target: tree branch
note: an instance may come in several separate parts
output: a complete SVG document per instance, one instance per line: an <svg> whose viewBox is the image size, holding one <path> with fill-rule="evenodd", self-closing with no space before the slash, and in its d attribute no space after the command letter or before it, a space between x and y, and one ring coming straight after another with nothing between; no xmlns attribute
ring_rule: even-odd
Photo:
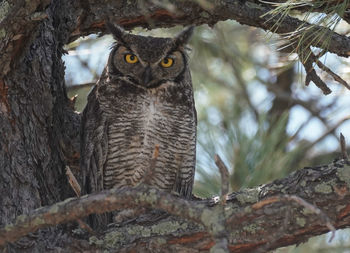
<svg viewBox="0 0 350 253"><path fill-rule="evenodd" d="M246 0L228 0L216 1L214 5L204 6L199 5L197 1L173 1L171 5L166 5L152 1L111 1L92 0L93 1L77 1L72 5L75 17L70 17L77 21L71 31L69 40L60 42L64 44L74 40L78 37L100 32L105 33L105 21L109 19L129 29L140 26L148 28L161 27L170 27L175 25L206 24L213 25L219 21L231 19L243 24L264 29L281 35L296 36L302 27L304 33L304 37L309 39L305 43L311 46L324 49L340 56L348 57L350 50L350 38L339 34L320 26L310 24L293 17L287 16L282 18L281 15L265 15L274 8L269 5ZM9 5L0 21L0 49L2 53L0 59L0 78L10 70L9 62L16 60L18 55L30 40L30 36L34 36L33 30L45 17L45 8L49 1L45 0L36 0L21 8L21 1L15 1ZM314 40L314 34L323 34L324 38L329 38L329 43L325 44L323 39ZM18 8L23 9L20 16L13 14ZM13 26L17 21L23 25ZM280 19L279 26L275 25ZM14 16L16 21L12 23ZM32 18L36 16L41 18Z"/></svg>
<svg viewBox="0 0 350 253"><path fill-rule="evenodd" d="M317 87L321 89L323 91L324 95L328 95L332 92L328 86L325 83L317 74L313 66L314 62L312 56L311 58L312 53L311 49L307 47L306 51L305 49L296 49L298 50L298 54L300 61L303 65L305 69L306 73L305 85L308 86L311 80L312 81L313 81Z"/></svg>
<svg viewBox="0 0 350 253"><path fill-rule="evenodd" d="M250 252L267 246L267 250L301 242L312 236L324 233L334 228L341 228L350 226L350 169L349 162L341 160L326 166L301 169L282 179L269 184L250 189L246 189L229 195L225 207L225 212L221 213L222 205L213 205L211 199L205 200L185 200L143 185L133 188L119 190L114 189L76 198L69 199L51 206L39 208L27 215L23 215L17 218L15 223L0 229L0 245L14 241L25 235L38 229L78 219L93 213L99 213L138 206L161 209L175 216L149 225L132 224L110 230L103 234L90 238L90 242L98 248L118 250L129 247L136 249L142 245L156 243L162 252L168 252L175 247L208 250L215 244L210 231L220 231L220 222L224 220L224 226L228 239L229 248L231 252ZM278 238L272 243L268 241L269 237ZM275 229L284 225L283 232ZM286 211L289 215L286 222ZM289 226L284 226L285 221Z"/></svg>
<svg viewBox="0 0 350 253"><path fill-rule="evenodd" d="M350 38L341 35L321 26L313 25L295 18L289 16L283 17L280 15L265 15L274 8L268 5L254 3L254 1L246 1L230 0L216 1L215 4L205 7L199 5L197 1L174 1L171 9L167 9L160 5L149 2L141 6L136 2L129 4L121 4L120 2L110 1L104 2L109 8L101 8L96 5L101 5L100 1L90 1L89 15L79 18L84 19L73 33L71 40L82 35L86 35L93 32L105 32L104 23L107 17L128 29L138 26L150 28L155 27L167 27L176 25L203 24L213 25L219 21L231 19L243 24L264 29L282 35L289 34L289 36L297 35L301 28L306 32L305 37L310 39L306 42L315 47L326 49L331 52L341 56L348 57L350 49ZM324 34L325 38L330 38L330 43L326 46L323 39L313 40L315 34ZM144 9L147 9L148 18L144 16ZM147 22L151 19L152 23ZM278 21L279 25L275 26Z"/></svg>
<svg viewBox="0 0 350 253"><path fill-rule="evenodd" d="M56 225L61 223L75 220L89 215L94 213L98 214L115 210L126 209L130 207L141 206L152 208L158 208L168 212L171 214L176 215L201 223L201 219L197 215L201 213L205 206L201 203L187 201L149 187L142 185L141 186L129 189L114 189L83 196L80 198L71 198L47 207L43 207L35 210L29 215L25 215L19 216L14 224L8 225L4 228L0 230L0 246L7 242L12 242L24 235L42 228L52 225Z"/></svg>

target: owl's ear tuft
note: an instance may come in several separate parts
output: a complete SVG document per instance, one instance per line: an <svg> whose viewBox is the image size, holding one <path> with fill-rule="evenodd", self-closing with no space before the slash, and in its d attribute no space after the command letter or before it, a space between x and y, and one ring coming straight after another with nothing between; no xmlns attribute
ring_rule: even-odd
<svg viewBox="0 0 350 253"><path fill-rule="evenodd" d="M191 37L193 33L194 27L195 26L190 26L188 27L187 27L174 38L175 45L178 47L180 47L186 45Z"/></svg>
<svg viewBox="0 0 350 253"><path fill-rule="evenodd" d="M107 28L111 33L116 41L120 43L124 43L124 42L123 38L125 34L125 30L121 27L117 25L113 25L112 23L108 22L106 22L106 26Z"/></svg>

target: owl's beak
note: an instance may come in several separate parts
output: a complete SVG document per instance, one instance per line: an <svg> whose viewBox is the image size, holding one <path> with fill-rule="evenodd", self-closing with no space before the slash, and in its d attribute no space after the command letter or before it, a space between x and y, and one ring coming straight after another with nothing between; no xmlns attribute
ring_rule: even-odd
<svg viewBox="0 0 350 253"><path fill-rule="evenodd" d="M147 66L142 76L143 83L145 86L152 80L152 76L151 67L149 66Z"/></svg>

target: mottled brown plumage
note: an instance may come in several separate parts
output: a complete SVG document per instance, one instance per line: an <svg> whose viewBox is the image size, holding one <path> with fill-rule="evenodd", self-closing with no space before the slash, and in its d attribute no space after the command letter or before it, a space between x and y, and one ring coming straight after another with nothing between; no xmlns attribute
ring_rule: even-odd
<svg viewBox="0 0 350 253"><path fill-rule="evenodd" d="M196 115L191 78L184 47L192 32L192 28L187 28L175 38L159 38L139 36L126 33L121 28L108 25L117 42L113 47L106 66L100 79L88 96L88 102L82 116L81 143L81 166L84 173L83 180L87 193L108 189L114 187L119 188L133 186L146 182L152 186L168 192L175 192L187 198L191 197L195 169ZM156 145L160 147L155 164L151 159Z"/></svg>

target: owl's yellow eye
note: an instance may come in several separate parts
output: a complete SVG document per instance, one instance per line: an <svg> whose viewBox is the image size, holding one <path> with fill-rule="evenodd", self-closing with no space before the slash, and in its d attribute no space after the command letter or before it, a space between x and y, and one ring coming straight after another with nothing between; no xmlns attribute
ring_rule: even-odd
<svg viewBox="0 0 350 253"><path fill-rule="evenodd" d="M174 61L172 58L168 57L164 58L161 62L161 66L165 68L171 67L173 65Z"/></svg>
<svg viewBox="0 0 350 253"><path fill-rule="evenodd" d="M125 57L125 61L128 63L133 64L138 62L138 59L136 55L132 54L126 54Z"/></svg>

